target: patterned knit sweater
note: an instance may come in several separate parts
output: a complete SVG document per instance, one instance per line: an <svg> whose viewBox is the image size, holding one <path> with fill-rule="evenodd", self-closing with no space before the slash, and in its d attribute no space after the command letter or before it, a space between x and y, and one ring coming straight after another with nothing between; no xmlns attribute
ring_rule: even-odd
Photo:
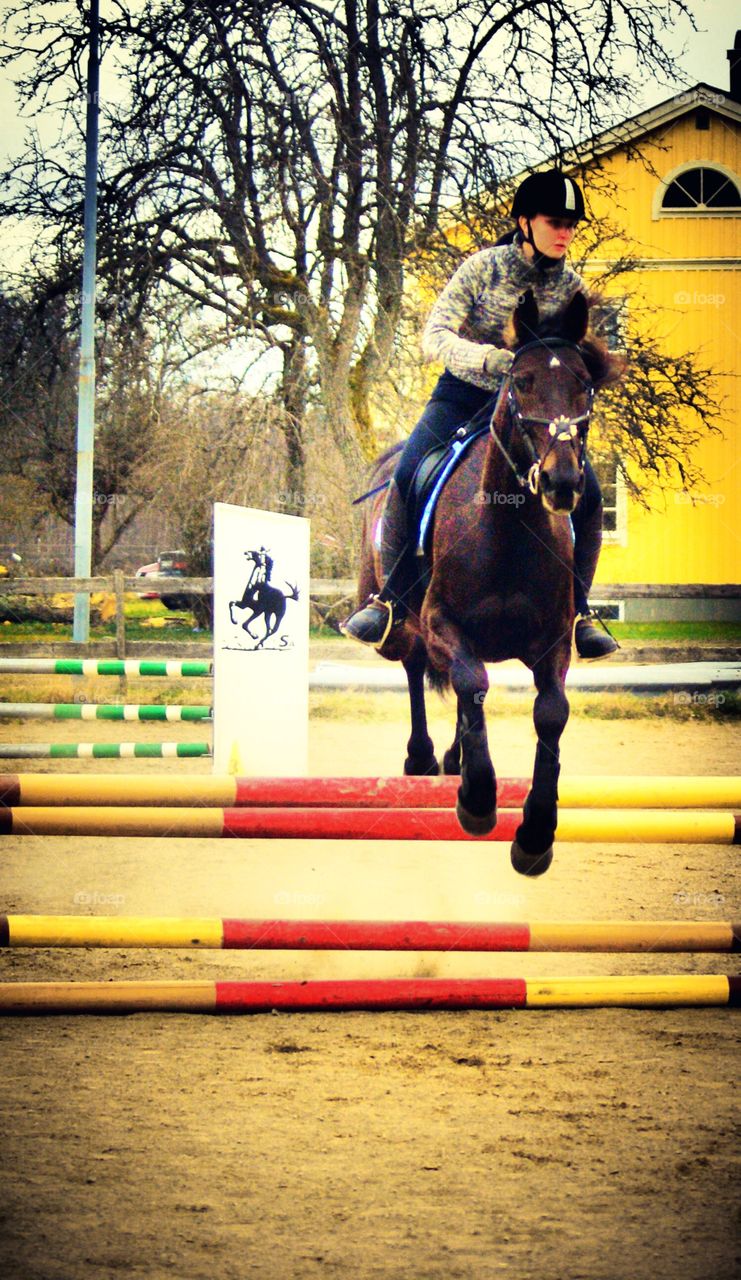
<svg viewBox="0 0 741 1280"><path fill-rule="evenodd" d="M528 288L532 289L541 317L551 316L565 306L577 290L585 287L579 275L561 259L558 265L543 272L529 264L515 243L480 250L465 260L442 291L433 307L422 337L422 349L426 361L441 361L449 371L466 381L488 390L497 390L501 376L484 372L484 360L495 352L502 358L494 362L499 374L506 372L511 363L512 356L503 346L503 332L521 296Z"/></svg>

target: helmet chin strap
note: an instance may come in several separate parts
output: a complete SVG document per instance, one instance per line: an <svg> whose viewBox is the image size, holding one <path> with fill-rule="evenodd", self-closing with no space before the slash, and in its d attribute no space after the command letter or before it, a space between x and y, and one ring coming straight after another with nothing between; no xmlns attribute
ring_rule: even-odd
<svg viewBox="0 0 741 1280"><path fill-rule="evenodd" d="M540 251L536 245L534 240L530 218L526 217L527 235L518 227L518 234L521 243L524 241L532 247L534 256L533 259L533 265L538 269L543 271L554 268L559 265L561 259L548 256Z"/></svg>

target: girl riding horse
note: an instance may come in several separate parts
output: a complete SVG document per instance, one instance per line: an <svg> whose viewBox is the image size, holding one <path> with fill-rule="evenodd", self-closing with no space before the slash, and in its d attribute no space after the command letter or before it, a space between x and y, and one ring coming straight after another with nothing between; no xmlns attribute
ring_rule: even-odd
<svg viewBox="0 0 741 1280"><path fill-rule="evenodd" d="M428 360L441 360L445 367L428 404L402 452L387 493L382 520L381 560L382 588L340 625L346 635L380 649L393 629L403 625L419 573L414 554L414 535L408 528L406 502L417 465L431 448L451 440L459 428L488 406L493 407L514 356L504 345L503 330L523 294L531 289L541 321L553 316L584 286L579 275L565 262L566 253L585 210L580 186L556 169L531 175L519 186L511 209L517 227L493 247L475 253L461 265L435 303L422 338L423 353ZM602 536L602 495L589 460L585 460L583 493L573 516L573 578L576 619L574 641L580 658L602 658L617 649L613 637L593 624L588 598L598 562Z"/></svg>

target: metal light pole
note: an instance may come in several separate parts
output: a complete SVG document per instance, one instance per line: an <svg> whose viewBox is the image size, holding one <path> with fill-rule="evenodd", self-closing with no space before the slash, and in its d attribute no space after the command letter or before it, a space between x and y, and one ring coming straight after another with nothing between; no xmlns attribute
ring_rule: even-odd
<svg viewBox="0 0 741 1280"><path fill-rule="evenodd" d="M81 341L79 374L74 552L74 574L76 578L91 577L94 431L95 423L95 362L94 339L96 259L99 63L99 0L90 0L90 30L87 81L86 140L83 274L82 278ZM75 593L73 628L73 641L80 643L88 642L90 605L88 592Z"/></svg>

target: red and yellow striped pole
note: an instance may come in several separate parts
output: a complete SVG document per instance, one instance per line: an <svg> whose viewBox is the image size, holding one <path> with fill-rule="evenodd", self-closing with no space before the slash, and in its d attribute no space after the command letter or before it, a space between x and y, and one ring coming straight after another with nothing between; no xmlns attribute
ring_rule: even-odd
<svg viewBox="0 0 741 1280"><path fill-rule="evenodd" d="M741 924L711 921L490 922L246 919L211 917L201 918L28 915L0 915L0 947L102 947L207 949L491 952L729 952L741 950Z"/></svg>
<svg viewBox="0 0 741 1280"><path fill-rule="evenodd" d="M0 802L9 807L89 805L97 806L140 805L244 807L397 808L454 808L460 778L453 777L416 778L398 777L237 778L224 776L152 777L137 775L20 773L0 775ZM559 781L560 801L564 808L728 808L741 810L741 777L650 777L576 776ZM527 778L502 778L498 780L498 803L502 809L521 807L531 784Z"/></svg>
<svg viewBox="0 0 741 1280"><path fill-rule="evenodd" d="M357 1011L630 1007L735 1006L741 1005L741 979L710 975L644 975L627 977L546 979L385 979L267 982L236 981L124 982L30 982L0 983L0 1014L172 1012L191 1013L237 1013Z"/></svg>
<svg viewBox="0 0 741 1280"><path fill-rule="evenodd" d="M96 808L89 806L51 807L0 807L0 835L70 835L284 839L400 840L452 842L474 840L511 841L522 820L521 810L501 810L495 829L486 836L470 836L461 829L454 812L440 809L246 808L153 807L139 806ZM556 839L567 842L734 844L741 842L741 816L728 812L680 810L559 810Z"/></svg>

